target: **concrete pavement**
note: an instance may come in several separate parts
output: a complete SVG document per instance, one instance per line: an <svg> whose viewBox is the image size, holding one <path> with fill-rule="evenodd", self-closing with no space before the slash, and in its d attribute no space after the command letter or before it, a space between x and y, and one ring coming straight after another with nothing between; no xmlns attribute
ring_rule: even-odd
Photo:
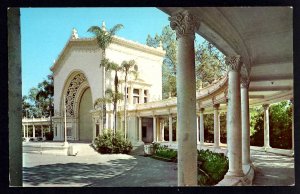
<svg viewBox="0 0 300 194"><path fill-rule="evenodd" d="M140 187L163 186L177 186L177 164L175 163L156 160L149 157L140 156L141 153L134 152L135 155L114 154L110 155L103 155L99 154L70 156L47 154L23 153L23 186L54 187L68 187L72 186L77 187ZM295 180L294 169L294 159L293 157L251 150L251 158L255 167L255 177L253 181L253 186L286 186L293 185Z"/></svg>

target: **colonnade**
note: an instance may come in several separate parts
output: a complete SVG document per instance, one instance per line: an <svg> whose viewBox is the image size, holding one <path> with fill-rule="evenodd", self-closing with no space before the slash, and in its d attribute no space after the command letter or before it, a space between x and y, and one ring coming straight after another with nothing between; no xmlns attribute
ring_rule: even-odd
<svg viewBox="0 0 300 194"><path fill-rule="evenodd" d="M182 186L197 185L197 160L196 155L197 147L197 143L203 144L204 140L203 113L204 109L200 109L200 118L196 120L195 73L195 52L194 45L195 33L199 27L199 19L187 11L180 11L169 18L171 28L176 31L176 36L178 44L177 55L177 59L178 63L176 71L177 91L177 114L178 118L177 122L178 140L178 186ZM226 57L226 64L228 67L228 94L227 117L227 143L229 163L229 169L224 178L228 180L237 179L242 179L245 175L243 171L243 164L250 164L250 138L249 115L249 71L246 66L246 74L241 75L241 68L243 64L242 59L239 55L235 55ZM219 105L214 105L214 146L219 147L220 138ZM265 111L264 146L269 148L269 124L268 105L263 105ZM200 124L200 143L198 139L199 137L198 127Z"/></svg>
<svg viewBox="0 0 300 194"><path fill-rule="evenodd" d="M45 136L44 125L40 125L40 124L37 125L33 123L33 124L30 125L30 127L31 125L33 130L32 137L35 138L36 136L36 126L40 126L41 131L41 135L40 137L44 138ZM29 138L29 129L29 124L22 123L24 124L22 124L23 130L23 137L25 138ZM50 126L48 126L48 130L50 131Z"/></svg>

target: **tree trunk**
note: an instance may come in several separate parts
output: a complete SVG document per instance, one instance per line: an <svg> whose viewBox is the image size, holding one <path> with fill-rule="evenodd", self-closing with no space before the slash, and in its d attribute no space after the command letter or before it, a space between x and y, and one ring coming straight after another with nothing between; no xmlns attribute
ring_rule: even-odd
<svg viewBox="0 0 300 194"><path fill-rule="evenodd" d="M102 91L103 93L103 98L105 97L105 93L106 87L105 82L106 78L105 73L105 67L103 64L102 69L103 67L103 70L102 74L103 73L102 79L103 85L103 89L102 87L103 91ZM104 117L106 113L105 111L104 113L104 108L105 104L102 104L102 109L101 113L102 119L102 131L104 131L105 127L105 121ZM105 50L102 50L102 56L104 60L106 55L105 53Z"/></svg>

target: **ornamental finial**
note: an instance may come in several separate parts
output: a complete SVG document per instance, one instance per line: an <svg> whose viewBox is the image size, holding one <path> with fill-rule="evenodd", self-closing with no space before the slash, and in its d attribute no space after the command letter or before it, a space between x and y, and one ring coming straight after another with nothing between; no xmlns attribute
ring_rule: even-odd
<svg viewBox="0 0 300 194"><path fill-rule="evenodd" d="M71 39L78 39L78 33L76 29L74 28L73 27L72 32Z"/></svg>
<svg viewBox="0 0 300 194"><path fill-rule="evenodd" d="M105 31L106 31L106 26L105 21L102 21L102 30Z"/></svg>

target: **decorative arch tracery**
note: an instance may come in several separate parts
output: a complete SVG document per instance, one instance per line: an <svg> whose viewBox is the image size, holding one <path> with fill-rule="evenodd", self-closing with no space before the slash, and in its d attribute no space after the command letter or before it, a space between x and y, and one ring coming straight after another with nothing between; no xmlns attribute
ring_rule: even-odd
<svg viewBox="0 0 300 194"><path fill-rule="evenodd" d="M75 101L76 95L78 91L78 90L83 83L87 80L83 73L78 73L71 81L68 87L66 94L66 112L67 116L75 116Z"/></svg>

